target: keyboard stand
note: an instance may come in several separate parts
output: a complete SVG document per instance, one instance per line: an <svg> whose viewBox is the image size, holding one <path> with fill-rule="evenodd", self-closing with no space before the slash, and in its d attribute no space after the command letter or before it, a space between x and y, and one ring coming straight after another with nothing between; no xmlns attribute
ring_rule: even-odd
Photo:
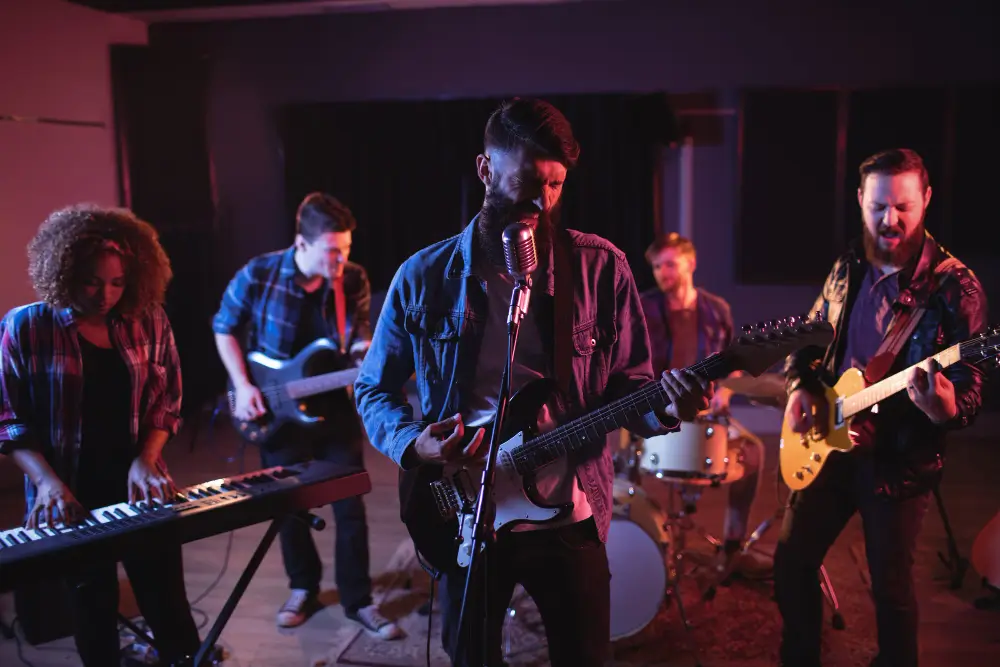
<svg viewBox="0 0 1000 667"><path fill-rule="evenodd" d="M211 663L206 661L213 652L217 641L224 627L227 623L274 540L285 520L298 520L306 523L315 530L320 531L325 528L325 522L321 518L306 512L300 512L289 515L284 515L277 517L272 521L219 614L215 622L202 643L193 663L193 667L208 667Z"/></svg>
<svg viewBox="0 0 1000 667"><path fill-rule="evenodd" d="M193 662L193 667L207 667L206 658L213 652L216 642L243 595L279 531L286 516L279 516L272 521L219 614L215 622L203 641Z"/></svg>

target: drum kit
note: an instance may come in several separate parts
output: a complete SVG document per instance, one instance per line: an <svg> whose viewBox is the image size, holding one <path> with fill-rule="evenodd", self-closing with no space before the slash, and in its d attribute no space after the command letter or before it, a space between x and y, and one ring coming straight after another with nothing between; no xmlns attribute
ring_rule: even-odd
<svg viewBox="0 0 1000 667"><path fill-rule="evenodd" d="M694 523L693 517L703 490L733 483L744 476L741 441L756 438L731 416L700 414L693 423L683 425L680 431L644 439L622 432L623 444L617 457L613 516L607 542L607 550L611 580L611 637L614 642L637 634L654 620L664 600L675 603L686 631L691 631L678 587L686 573L687 536L693 531L719 549L723 542ZM667 505L664 509L653 498L654 490L643 488L643 483L668 486Z"/></svg>
<svg viewBox="0 0 1000 667"><path fill-rule="evenodd" d="M686 573L687 535L693 531L718 550L723 547L722 541L694 523L692 516L705 489L721 487L742 479L745 474L742 451L748 441L760 442L758 438L730 415L718 416L702 413L691 423L685 423L679 431L644 439L622 430L614 458L615 471L612 518L606 544L611 581L611 640L616 641L636 635L653 621L664 602L675 602L683 625L690 638L691 625L687 619L678 587ZM757 378L743 377L724 380L720 384L747 398L751 404L784 409L785 392L783 380L780 375L765 374ZM743 545L744 554L780 516L776 514L757 527ZM668 491L666 509L643 486L643 481L656 487L663 484ZM839 616L838 604L828 579L822 571L824 594L834 608L835 618ZM709 599L718 584L730 573L726 570L718 572L702 599ZM517 603L525 594L521 589L508 609L508 623L517 616ZM700 664L695 644L690 642L696 664Z"/></svg>

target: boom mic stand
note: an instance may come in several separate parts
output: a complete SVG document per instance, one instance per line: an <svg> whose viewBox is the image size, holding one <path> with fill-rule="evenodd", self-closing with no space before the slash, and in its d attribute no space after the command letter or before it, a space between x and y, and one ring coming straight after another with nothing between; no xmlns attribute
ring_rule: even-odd
<svg viewBox="0 0 1000 667"><path fill-rule="evenodd" d="M504 418L510 391L510 377L521 320L527 312L531 289L531 277L517 278L512 294L508 320L508 353L502 377L495 416L477 505L473 535L471 561L468 567L458 626L458 634L455 650L455 662L462 664L467 634L465 621L471 597L475 595L474 581L478 578L482 617L481 642L483 667L490 667L489 620L488 589L489 585L488 552L496 537L493 528L495 509L493 493L497 457Z"/></svg>

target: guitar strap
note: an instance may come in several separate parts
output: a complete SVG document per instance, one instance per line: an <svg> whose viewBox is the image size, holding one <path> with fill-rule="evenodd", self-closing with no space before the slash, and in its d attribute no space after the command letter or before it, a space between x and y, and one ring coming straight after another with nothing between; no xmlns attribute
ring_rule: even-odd
<svg viewBox="0 0 1000 667"><path fill-rule="evenodd" d="M870 384L880 381L892 366L900 350L919 322L926 310L922 305L913 309L897 310L890 322L885 335L880 346L866 368L865 379ZM935 283L938 276L959 261L951 256L938 264L933 270ZM905 305L908 300L912 301L912 295L905 295L900 301Z"/></svg>
<svg viewBox="0 0 1000 667"><path fill-rule="evenodd" d="M568 393L572 374L572 366L573 286L573 279L570 244L567 231L559 229L554 235L553 242L554 270L553 345L555 377L560 390L565 397Z"/></svg>

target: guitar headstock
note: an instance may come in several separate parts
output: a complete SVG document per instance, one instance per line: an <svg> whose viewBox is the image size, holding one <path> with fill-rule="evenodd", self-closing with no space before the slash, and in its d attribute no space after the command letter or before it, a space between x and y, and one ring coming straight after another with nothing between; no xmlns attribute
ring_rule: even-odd
<svg viewBox="0 0 1000 667"><path fill-rule="evenodd" d="M1000 367L1000 326L993 326L976 337L961 344L960 348L963 361L972 364L984 372L991 372Z"/></svg>
<svg viewBox="0 0 1000 667"><path fill-rule="evenodd" d="M756 377L760 375L792 353L800 349L813 346L825 348L831 343L834 337L834 328L830 323L818 317L811 319L805 316L798 316L758 323L754 325L746 325L732 343L721 355L728 369L726 373L738 370L746 372Z"/></svg>

